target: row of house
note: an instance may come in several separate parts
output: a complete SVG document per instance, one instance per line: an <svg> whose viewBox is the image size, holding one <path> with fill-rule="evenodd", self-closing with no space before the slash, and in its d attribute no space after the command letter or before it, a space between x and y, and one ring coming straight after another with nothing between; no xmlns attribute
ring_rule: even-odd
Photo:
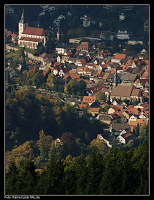
<svg viewBox="0 0 154 200"><path fill-rule="evenodd" d="M83 97L82 102L75 103L80 111L87 109L92 115L92 117L96 118L108 126L108 130L114 135L119 137L125 134L125 138L130 139L136 126L141 124L144 122L148 125L149 120L148 109L143 106L145 104L149 101L149 60L144 60L140 57L136 57L128 56L125 54L116 53L112 55L109 49L98 51L97 45L90 46L88 42L81 42L76 49L72 49L71 46L59 46L55 49L58 54L55 56L44 53L41 55L43 66L41 69L45 75L50 68L52 73L56 76L61 77L64 81L74 79L77 81L84 80L87 87L87 96ZM27 26L24 22L23 14L19 23L20 36L19 39L19 45L22 45L22 38L28 38L32 43L27 44L29 48L33 46L33 43L43 40L45 36L43 30ZM113 134L114 127L117 120L121 121L122 118L125 118L124 124L119 123L118 127L121 127L120 131L126 131L125 133ZM99 102L96 98L96 93L101 90L106 96L106 102ZM125 101L129 101L130 104L136 101L138 105L139 113L136 109L134 105L131 109L127 104L125 106ZM110 108L107 113L101 111L106 105ZM122 125L129 126L129 132L132 134L126 134L127 130ZM40 37L35 37L34 31L40 32ZM10 68L6 68L5 70L11 72Z"/></svg>

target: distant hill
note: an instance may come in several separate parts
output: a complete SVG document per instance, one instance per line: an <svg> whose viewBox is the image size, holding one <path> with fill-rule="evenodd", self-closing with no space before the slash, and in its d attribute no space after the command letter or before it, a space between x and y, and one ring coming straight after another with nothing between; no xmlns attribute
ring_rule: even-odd
<svg viewBox="0 0 154 200"><path fill-rule="evenodd" d="M25 18L29 25L30 26L42 27L46 29L56 29L59 25L63 32L67 33L71 29L78 28L83 29L87 31L92 30L97 30L101 31L108 30L115 32L119 29L126 29L136 35L141 36L144 34L144 23L149 20L149 5L135 5L131 6L123 5L42 5L44 6L38 5L10 5L14 10L14 14L5 16L5 25L7 29L17 32L18 30L18 22L20 19L23 8L25 13ZM84 15L86 15L92 19L96 23L90 25L90 27L85 28L80 18ZM123 12L125 19L121 21L119 19L119 15ZM61 18L58 16L62 16Z"/></svg>

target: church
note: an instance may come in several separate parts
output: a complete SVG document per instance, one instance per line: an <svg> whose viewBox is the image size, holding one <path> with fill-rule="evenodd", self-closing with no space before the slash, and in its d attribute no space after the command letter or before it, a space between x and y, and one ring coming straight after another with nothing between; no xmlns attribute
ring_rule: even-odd
<svg viewBox="0 0 154 200"><path fill-rule="evenodd" d="M43 28L29 27L28 28L28 23L24 23L24 10L21 17L21 19L18 24L18 35L19 33L18 38L19 38L18 40L18 44L21 48L22 47L33 49L37 49L38 43L41 42L45 47L46 41L45 32Z"/></svg>

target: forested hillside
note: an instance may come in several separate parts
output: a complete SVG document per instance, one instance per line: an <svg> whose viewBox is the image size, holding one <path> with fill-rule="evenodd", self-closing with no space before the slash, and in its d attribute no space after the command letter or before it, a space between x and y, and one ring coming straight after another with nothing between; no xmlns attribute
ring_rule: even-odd
<svg viewBox="0 0 154 200"><path fill-rule="evenodd" d="M16 167L15 163L13 162L10 164L8 172L6 174L6 194L21 194L34 194L40 195L51 194L59 194L68 195L72 194L81 195L93 194L94 195L98 194L103 195L123 195L147 195L149 192L149 180L148 176L149 172L148 151L148 145L146 141L145 141L133 150L125 151L113 148L103 157L96 151L92 150L90 154L86 157L82 154L74 158L67 156L65 160L60 158L55 158L55 154L51 154L47 167L43 170L41 174L36 173L34 162L30 159L24 162L20 168Z"/></svg>
<svg viewBox="0 0 154 200"><path fill-rule="evenodd" d="M103 4L101 5L71 5L57 5L51 4L44 9L39 5L11 5L14 9L14 13L12 16L6 15L6 27L12 31L17 32L18 28L18 23L20 19L23 9L24 9L26 21L29 23L29 26L39 26L46 29L53 28L55 27L54 21L57 20L60 15L63 15L64 17L59 24L62 33L68 36L85 36L88 32L94 34L92 35L97 35L99 31L111 31L116 32L120 29L126 29L134 35L143 36L144 32L144 22L149 19L148 13L149 15L149 9L148 5L133 5L132 10L124 10L122 5L112 5L109 9L105 9ZM82 20L80 19L84 15L86 15L96 22L90 26L91 27L86 28L82 26ZM124 13L126 17L124 21L119 21L119 14ZM101 22L102 26L100 28L99 24Z"/></svg>

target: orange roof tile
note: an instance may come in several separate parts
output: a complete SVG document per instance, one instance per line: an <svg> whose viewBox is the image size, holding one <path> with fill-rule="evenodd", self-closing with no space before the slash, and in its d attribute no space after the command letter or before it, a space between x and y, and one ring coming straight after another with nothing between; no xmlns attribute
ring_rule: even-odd
<svg viewBox="0 0 154 200"><path fill-rule="evenodd" d="M100 108L90 108L90 111L93 112L99 112Z"/></svg>
<svg viewBox="0 0 154 200"><path fill-rule="evenodd" d="M109 74L107 71L102 78L104 80L106 80L108 78Z"/></svg>
<svg viewBox="0 0 154 200"><path fill-rule="evenodd" d="M82 109L87 107L87 105L85 104L78 104L79 109Z"/></svg>
<svg viewBox="0 0 154 200"><path fill-rule="evenodd" d="M119 53L115 54L112 58L113 59L120 59L121 60L125 58L126 56L126 54L120 54Z"/></svg>
<svg viewBox="0 0 154 200"><path fill-rule="evenodd" d="M149 74L150 73L146 71L142 74L141 78L147 78Z"/></svg>
<svg viewBox="0 0 154 200"><path fill-rule="evenodd" d="M87 103L91 103L96 101L96 96L84 96L83 99L83 101L81 102L85 103L83 102Z"/></svg>

